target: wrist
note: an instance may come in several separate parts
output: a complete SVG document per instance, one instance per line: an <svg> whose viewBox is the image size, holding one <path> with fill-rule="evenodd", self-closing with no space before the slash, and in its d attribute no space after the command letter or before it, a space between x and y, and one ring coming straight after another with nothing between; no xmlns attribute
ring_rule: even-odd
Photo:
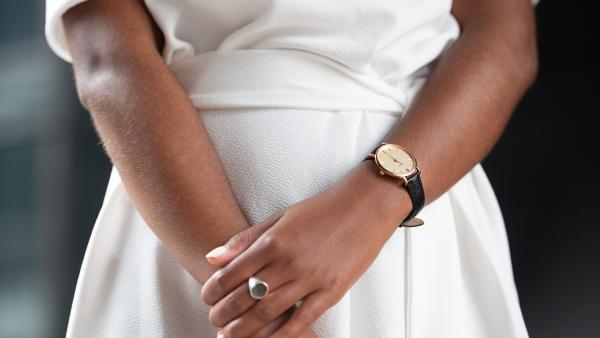
<svg viewBox="0 0 600 338"><path fill-rule="evenodd" d="M377 216L381 217L381 221L391 226L395 229L408 215L412 209L412 203L407 190L399 180L386 175L380 175L378 166L371 160L363 160L354 170L356 180L355 184L359 185L362 190L361 198L367 203L374 207L378 211Z"/></svg>

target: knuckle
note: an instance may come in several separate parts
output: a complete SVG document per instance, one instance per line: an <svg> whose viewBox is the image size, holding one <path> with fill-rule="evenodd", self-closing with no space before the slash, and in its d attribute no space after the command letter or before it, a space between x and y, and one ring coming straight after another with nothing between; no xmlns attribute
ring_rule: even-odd
<svg viewBox="0 0 600 338"><path fill-rule="evenodd" d="M248 242L249 243L251 238L252 238L258 235L257 232L260 228L258 226L254 225L252 225L245 231L244 231L246 234L246 239Z"/></svg>
<svg viewBox="0 0 600 338"><path fill-rule="evenodd" d="M204 284L202 287L200 294L201 299L208 305L213 305L208 302L210 301L207 289Z"/></svg>
<svg viewBox="0 0 600 338"><path fill-rule="evenodd" d="M298 318L299 322L305 325L309 325L313 323L317 318L315 309L307 308L302 310L299 309Z"/></svg>
<svg viewBox="0 0 600 338"><path fill-rule="evenodd" d="M249 237L246 233L246 231L244 231L234 235L231 239L227 244L227 248L228 247L232 249L236 249L244 246L247 242Z"/></svg>
<svg viewBox="0 0 600 338"><path fill-rule="evenodd" d="M325 284L328 290L338 290L342 288L343 288L344 283L342 279L336 274L332 274L330 275L325 277Z"/></svg>
<svg viewBox="0 0 600 338"><path fill-rule="evenodd" d="M336 290L337 290L343 287L344 284L340 277L336 277L332 279L330 284L333 289Z"/></svg>
<svg viewBox="0 0 600 338"><path fill-rule="evenodd" d="M202 287L201 296L202 300L208 305L212 306L213 305L217 302L217 300L215 296L215 293L219 287L214 283L217 281L213 281L211 285L207 287L206 285Z"/></svg>
<svg viewBox="0 0 600 338"><path fill-rule="evenodd" d="M259 301L255 309L255 314L261 321L265 322L269 322L274 318L275 318L277 314L275 309L273 305L268 302Z"/></svg>
<svg viewBox="0 0 600 338"><path fill-rule="evenodd" d="M228 275L222 272L219 272L217 276L215 277L214 284L216 288L220 291L222 291L227 290L229 282L229 278Z"/></svg>
<svg viewBox="0 0 600 338"><path fill-rule="evenodd" d="M263 244L267 250L271 251L272 252L280 252L282 247L282 241L279 237L269 234L265 234L263 240Z"/></svg>
<svg viewBox="0 0 600 338"><path fill-rule="evenodd" d="M241 297L236 297L236 296L233 292L226 297L226 306L228 310L233 312L240 311L243 305L242 299L239 298Z"/></svg>
<svg viewBox="0 0 600 338"><path fill-rule="evenodd" d="M208 316L209 320L213 325L217 327L221 326L220 320L219 316L215 307L213 307L209 310L209 314Z"/></svg>
<svg viewBox="0 0 600 338"><path fill-rule="evenodd" d="M240 241L243 246L246 247L250 245L253 234L256 230L256 228L252 227L250 227L250 228L240 234Z"/></svg>
<svg viewBox="0 0 600 338"><path fill-rule="evenodd" d="M310 265L306 264L305 260L299 259L295 256L289 255L285 263L286 269L295 275L300 276L319 276L316 273L316 269Z"/></svg>
<svg viewBox="0 0 600 338"><path fill-rule="evenodd" d="M246 329L248 323L243 320L236 320L231 324L227 326L231 325L224 333L226 338L227 337L246 337L247 334Z"/></svg>

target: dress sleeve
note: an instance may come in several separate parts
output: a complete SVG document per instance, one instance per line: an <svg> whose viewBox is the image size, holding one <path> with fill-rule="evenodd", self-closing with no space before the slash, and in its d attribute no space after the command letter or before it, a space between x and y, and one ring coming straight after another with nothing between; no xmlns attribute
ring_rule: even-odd
<svg viewBox="0 0 600 338"><path fill-rule="evenodd" d="M67 62L72 63L72 58L67 43L62 19L62 15L70 8L78 4L89 0L46 0L45 17L45 24L44 31L46 40L51 50L62 59Z"/></svg>

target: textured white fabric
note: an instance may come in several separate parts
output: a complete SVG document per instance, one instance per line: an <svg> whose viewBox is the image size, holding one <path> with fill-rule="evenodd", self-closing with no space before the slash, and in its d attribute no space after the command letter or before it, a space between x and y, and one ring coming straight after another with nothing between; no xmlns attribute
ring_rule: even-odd
<svg viewBox="0 0 600 338"><path fill-rule="evenodd" d="M402 115L428 75L429 66L459 35L459 26L450 12L450 0L326 0L258 0L182 1L150 0L144 1L165 35L164 60L188 93L215 144L234 192L250 223L255 224L277 210L322 191L349 172L377 145ZM441 197L424 208L421 214L427 225L411 229L399 227L371 266L342 299L312 326L318 336L335 338L528 337L514 283L509 249L502 216L492 189L479 164ZM216 331L207 320L208 308L199 297L201 286L184 270L145 224L127 195L117 170L113 167L105 198L93 230L79 276L67 332L67 337L216 337ZM49 45L63 60L71 62L60 15L82 0L47 0L46 35Z"/></svg>

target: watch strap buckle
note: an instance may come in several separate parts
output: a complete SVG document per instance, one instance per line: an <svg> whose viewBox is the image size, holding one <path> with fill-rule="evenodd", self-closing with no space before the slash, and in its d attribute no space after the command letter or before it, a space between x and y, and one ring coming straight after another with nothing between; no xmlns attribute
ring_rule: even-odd
<svg viewBox="0 0 600 338"><path fill-rule="evenodd" d="M414 218L407 219L402 222L398 227L415 227L420 226L424 224L424 221L421 219L416 217L412 217Z"/></svg>

